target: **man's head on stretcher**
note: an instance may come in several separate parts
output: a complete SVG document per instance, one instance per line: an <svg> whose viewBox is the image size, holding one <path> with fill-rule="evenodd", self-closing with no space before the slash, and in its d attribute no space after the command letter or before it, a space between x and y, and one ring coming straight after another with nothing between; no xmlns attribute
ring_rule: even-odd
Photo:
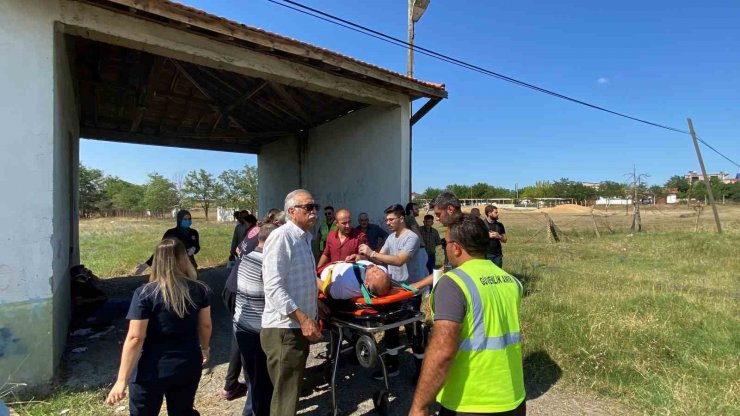
<svg viewBox="0 0 740 416"><path fill-rule="evenodd" d="M318 286L325 295L335 299L354 299L363 296L360 284L362 284L372 296L381 297L388 295L392 288L390 276L384 266L376 265L368 261L361 260L355 263L345 262L338 262L330 264L321 270L318 280Z"/></svg>
<svg viewBox="0 0 740 416"><path fill-rule="evenodd" d="M375 265L368 265L366 269L365 278L364 282L365 286L371 294L382 297L388 294L391 289L391 280L389 274L382 268Z"/></svg>

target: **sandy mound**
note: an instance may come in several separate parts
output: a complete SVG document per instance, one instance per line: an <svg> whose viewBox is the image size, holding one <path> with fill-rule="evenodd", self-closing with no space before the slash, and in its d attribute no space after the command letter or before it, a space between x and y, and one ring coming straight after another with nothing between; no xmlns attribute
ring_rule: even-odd
<svg viewBox="0 0 740 416"><path fill-rule="evenodd" d="M550 213L569 214L589 214L592 208L573 204L564 204L549 208L544 208L537 210L540 212Z"/></svg>

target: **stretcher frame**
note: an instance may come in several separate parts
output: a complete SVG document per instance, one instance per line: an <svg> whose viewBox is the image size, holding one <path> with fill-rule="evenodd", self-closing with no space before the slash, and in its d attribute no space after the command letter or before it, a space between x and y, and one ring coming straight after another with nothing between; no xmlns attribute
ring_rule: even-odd
<svg viewBox="0 0 740 416"><path fill-rule="evenodd" d="M425 319L425 313L407 307L405 303L400 308L408 312L408 316L399 320L390 322L381 322L383 313L378 313L379 316L369 315L355 315L353 319L335 316L328 317L325 322L330 330L330 343L329 363L331 371L328 381L330 385L332 400L332 410L330 414L334 416L340 415L336 398L336 377L342 353L356 348L355 344L341 348L344 340L344 328L360 336L367 336L371 341L373 348L372 354L376 354L383 374L384 388L373 393L373 403L376 411L382 416L387 415L388 411L390 390L386 365L384 356L402 351L411 345L407 343L402 343L396 347L379 349L378 344L375 340L374 334L381 332L422 321ZM360 361L361 351L355 351Z"/></svg>

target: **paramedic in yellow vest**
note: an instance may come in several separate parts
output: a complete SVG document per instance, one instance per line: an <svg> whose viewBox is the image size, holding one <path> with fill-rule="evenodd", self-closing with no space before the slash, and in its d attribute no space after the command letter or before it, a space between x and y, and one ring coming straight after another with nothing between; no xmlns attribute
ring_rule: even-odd
<svg viewBox="0 0 740 416"><path fill-rule="evenodd" d="M330 231L333 231L337 229L337 226L335 222L335 215L333 206L326 206L324 209L324 213L325 219L320 221L319 233L318 234L317 239L319 246L319 256L324 250L325 246L327 237Z"/></svg>
<svg viewBox="0 0 740 416"><path fill-rule="evenodd" d="M519 315L522 290L520 282L485 258L489 242L488 229L483 221L468 214L462 214L451 219L445 237L447 255L454 269L443 275L434 287L431 299L434 323L431 341L427 348L420 376L409 415L429 415L429 408L435 400L441 404L440 416L481 414L518 416L526 414Z"/></svg>

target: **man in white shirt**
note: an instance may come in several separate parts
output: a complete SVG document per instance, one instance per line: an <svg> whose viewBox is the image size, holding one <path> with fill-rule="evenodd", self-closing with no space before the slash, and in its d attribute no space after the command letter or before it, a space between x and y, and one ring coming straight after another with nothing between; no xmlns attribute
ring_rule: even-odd
<svg viewBox="0 0 740 416"><path fill-rule="evenodd" d="M286 224L273 231L265 242L262 267L265 297L265 307L261 322L260 340L267 358L268 371L274 387L270 410L272 416L295 416L310 343L322 339L317 320L319 311L329 310L317 299L318 289L315 274L316 267L311 247L311 230L316 222L316 212L320 208L308 191L299 189L287 194L284 207L289 219Z"/></svg>
<svg viewBox="0 0 740 416"><path fill-rule="evenodd" d="M353 299L364 296L360 285L361 281L369 294L376 296L385 296L391 291L391 281L386 268L368 261L362 260L355 263L343 262L339 262L329 265L322 270L320 278L317 283L321 291L326 295L333 299Z"/></svg>

